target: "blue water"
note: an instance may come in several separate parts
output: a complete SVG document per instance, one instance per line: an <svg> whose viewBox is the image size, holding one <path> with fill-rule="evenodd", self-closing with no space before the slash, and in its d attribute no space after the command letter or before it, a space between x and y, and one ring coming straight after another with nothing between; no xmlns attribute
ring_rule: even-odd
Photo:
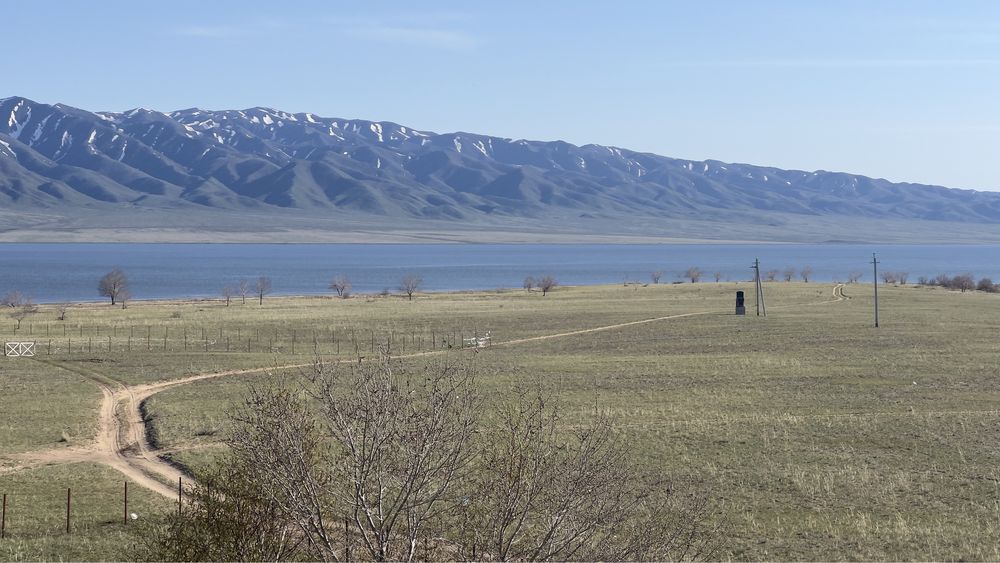
<svg viewBox="0 0 1000 563"><path fill-rule="evenodd" d="M665 271L661 283L676 281L689 266L698 266L705 274L704 282L712 280L712 272L721 271L724 279L749 279L753 258L760 257L762 270L812 267L815 281L845 280L852 270L866 273L861 280L871 282L871 252L878 252L881 269L909 272L912 283L921 275L968 273L1000 280L1000 246L946 245L508 245L206 244L0 244L0 293L18 289L40 302L100 300L96 287L99 278L113 267L121 267L129 277L133 299L219 296L222 286L264 275L271 277L275 294L327 294L329 281L336 273L350 276L356 294L397 288L401 277L412 272L423 278L422 290L520 288L525 276L553 275L562 285L616 283L631 279L648 283L652 270Z"/></svg>

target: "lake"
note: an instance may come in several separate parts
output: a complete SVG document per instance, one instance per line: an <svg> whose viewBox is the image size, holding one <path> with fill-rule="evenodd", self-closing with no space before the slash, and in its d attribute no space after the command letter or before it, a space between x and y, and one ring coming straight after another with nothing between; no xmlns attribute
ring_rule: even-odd
<svg viewBox="0 0 1000 563"><path fill-rule="evenodd" d="M753 258L760 258L762 271L812 266L815 281L845 280L851 271L865 272L861 281L871 282L871 253L878 252L880 269L909 272L911 284L921 275L968 273L1000 281L1000 246L950 245L442 245L277 244L0 244L0 293L18 289L38 302L99 301L97 280L113 267L121 267L129 277L133 299L148 299L220 296L222 286L264 275L271 277L275 295L328 293L329 280L339 273L351 278L355 294L397 289L402 276L412 273L423 277L422 290L440 291L474 289L520 288L526 276L552 275L563 285L619 283L630 281L650 282L650 272L663 270L662 284L677 281L686 269L695 265L705 273L703 281L713 281L713 272L721 272L724 280L750 280Z"/></svg>

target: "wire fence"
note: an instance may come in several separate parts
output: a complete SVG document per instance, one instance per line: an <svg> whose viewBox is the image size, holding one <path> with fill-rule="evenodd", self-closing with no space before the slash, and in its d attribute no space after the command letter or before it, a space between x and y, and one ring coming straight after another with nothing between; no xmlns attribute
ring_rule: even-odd
<svg viewBox="0 0 1000 563"><path fill-rule="evenodd" d="M373 329L337 328L315 329L286 329L271 327L253 327L141 325L113 326L91 325L38 325L26 324L19 329L0 332L0 337L10 343L33 343L34 356L151 353L255 353L352 357L374 353L383 345L394 355L458 348L483 347L492 341L490 332L477 329L449 329L429 328L394 331L377 331ZM5 347L5 355L21 355L8 352L9 347Z"/></svg>

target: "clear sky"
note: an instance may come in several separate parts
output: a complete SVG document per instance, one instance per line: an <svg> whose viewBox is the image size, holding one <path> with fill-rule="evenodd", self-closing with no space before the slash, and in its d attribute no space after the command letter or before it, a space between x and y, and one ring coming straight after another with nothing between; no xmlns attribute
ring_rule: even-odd
<svg viewBox="0 0 1000 563"><path fill-rule="evenodd" d="M3 75L0 96L21 95L46 103L61 102L91 110L122 110L140 106L165 111L189 107L237 109L261 105L328 116L393 121L421 129L442 132L461 130L517 138L607 144L683 158L745 162L786 168L839 170L892 179L1000 191L1000 2L862 1L712 2L543 0L382 2L206 0L64 2L13 0L3 3Z"/></svg>

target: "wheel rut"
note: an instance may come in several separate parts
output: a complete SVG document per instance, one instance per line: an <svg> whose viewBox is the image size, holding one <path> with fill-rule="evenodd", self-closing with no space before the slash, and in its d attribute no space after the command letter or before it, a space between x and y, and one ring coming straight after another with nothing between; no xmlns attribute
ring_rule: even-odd
<svg viewBox="0 0 1000 563"><path fill-rule="evenodd" d="M168 389L197 382L231 376L257 374L309 367L312 363L303 363L204 373L171 380L131 386L90 370L70 368L59 363L36 359L53 367L71 372L89 379L99 387L102 396L97 415L98 429L96 437L88 444L59 448L48 448L6 456L9 465L0 466L0 475L41 466L86 462L98 463L113 468L135 483L168 498L177 498L177 481L186 477L178 468L160 457L161 452L149 445L146 432L146 424L140 409L141 403L153 395ZM491 346L506 347L561 338L565 338L678 319L721 314L716 310L660 316L591 328L497 342ZM395 356L399 360L447 354L448 350L435 350ZM843 284L837 284L832 291L831 299L815 303L822 304L844 301ZM342 360L337 363L352 363L357 360Z"/></svg>

